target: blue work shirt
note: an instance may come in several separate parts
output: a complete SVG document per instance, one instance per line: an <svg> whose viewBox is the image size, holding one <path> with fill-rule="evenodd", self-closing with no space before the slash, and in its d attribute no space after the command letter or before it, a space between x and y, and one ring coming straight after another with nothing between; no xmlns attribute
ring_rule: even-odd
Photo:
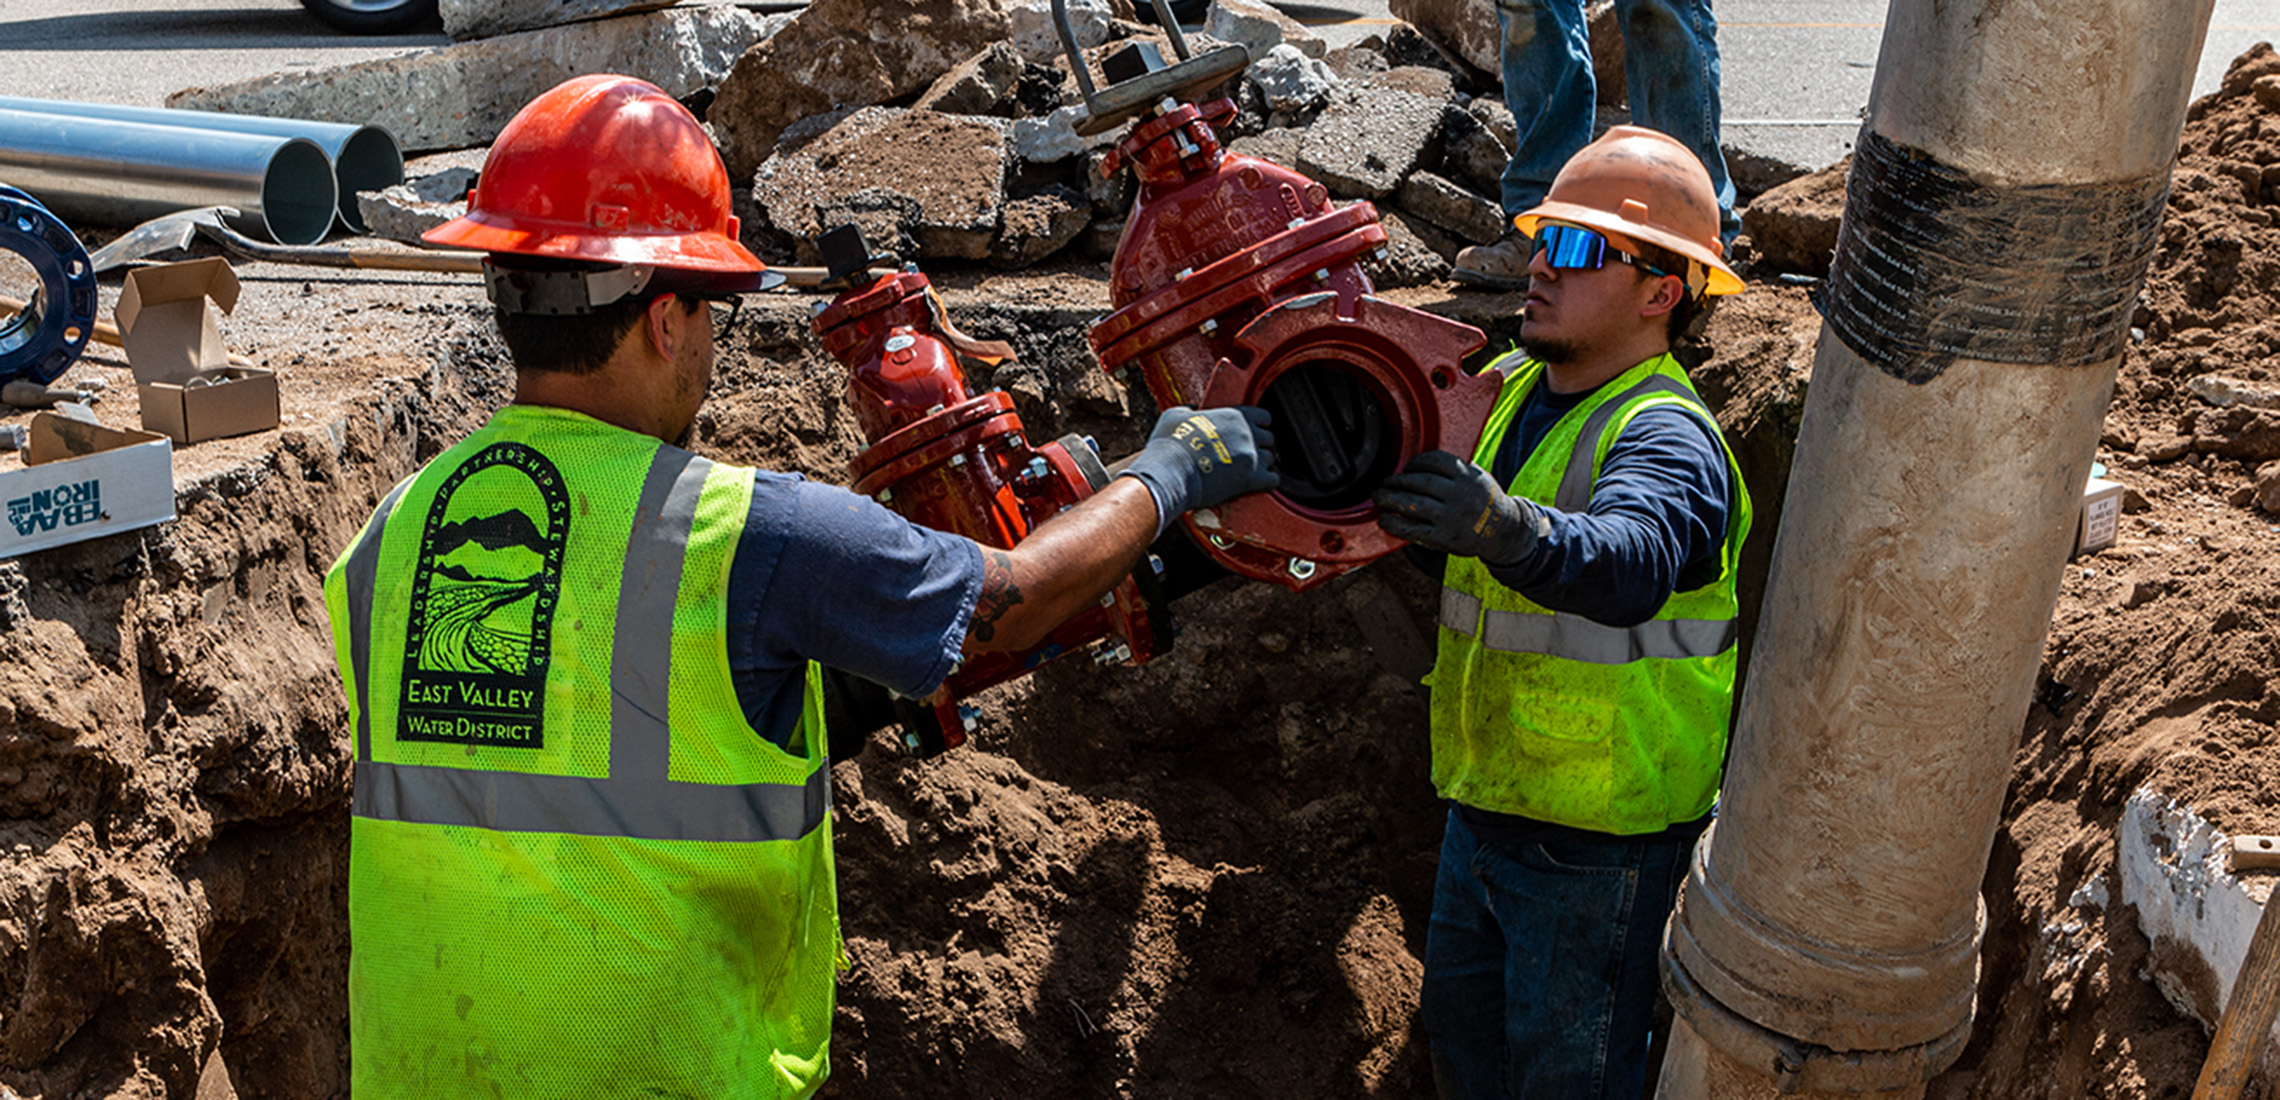
<svg viewBox="0 0 2280 1100"><path fill-rule="evenodd" d="M1524 563L1490 570L1491 576L1539 605L1613 626L1628 627L1649 620L1674 592L1691 590L1717 581L1734 489L1733 478L1715 429L1699 417L1666 404L1638 412L1608 449L1585 512L1564 512L1543 506L1551 528ZM1559 395L1540 383L1531 390L1505 436L1491 471L1500 485L1508 485L1561 417L1597 391Z"/></svg>
<svg viewBox="0 0 2280 1100"><path fill-rule="evenodd" d="M740 704L754 728L777 745L787 744L804 707L805 663L810 660L877 682L907 697L921 698L937 690L958 660L984 575L980 547L963 537L922 527L863 496L792 474L758 471L747 523L730 569L727 599L728 659Z"/></svg>

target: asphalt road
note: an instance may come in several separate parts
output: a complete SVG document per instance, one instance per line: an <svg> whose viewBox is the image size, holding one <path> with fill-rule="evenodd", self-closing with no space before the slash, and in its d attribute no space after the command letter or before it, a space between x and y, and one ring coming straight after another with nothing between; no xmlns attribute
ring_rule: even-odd
<svg viewBox="0 0 2280 1100"><path fill-rule="evenodd" d="M180 88L356 61L447 42L439 33L362 39L334 34L301 11L296 0L0 0L0 87L10 94L153 105ZM1830 163L1848 151L1871 86L1886 5L1880 0L1719 0L1726 143L1808 168ZM2228 62L2256 42L2280 38L2280 0L2218 0L2195 84L2196 95L2215 89ZM1336 45L1381 32L1391 19L1385 0L1289 0L1290 9Z"/></svg>

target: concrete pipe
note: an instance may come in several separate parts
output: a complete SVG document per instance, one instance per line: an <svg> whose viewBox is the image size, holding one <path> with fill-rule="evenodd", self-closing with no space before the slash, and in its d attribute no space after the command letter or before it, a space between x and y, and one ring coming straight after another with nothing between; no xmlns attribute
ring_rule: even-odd
<svg viewBox="0 0 2280 1100"><path fill-rule="evenodd" d="M383 127L199 111L0 96L0 110L150 124L219 132L306 138L316 143L330 160L336 184L338 218L347 229L358 234L369 232L358 209L357 193L380 190L403 182L404 161L396 139Z"/></svg>
<svg viewBox="0 0 2280 1100"><path fill-rule="evenodd" d="M1984 911L1978 895L2098 434L2165 205L2168 180L2212 0L1893 0L1851 179L1797 454L1802 475L1791 481L1718 822L1699 853L1666 936L1665 985L1686 1027L1663 1074L1664 1098L1802 1093L1909 1093L1955 1060L1970 1032Z"/></svg>
<svg viewBox="0 0 2280 1100"><path fill-rule="evenodd" d="M332 167L322 149L309 139L193 130L167 126L0 110L0 181L22 188L67 223L126 227L178 210L215 205L237 208L248 230L285 244L306 245L322 240L336 218L337 196Z"/></svg>

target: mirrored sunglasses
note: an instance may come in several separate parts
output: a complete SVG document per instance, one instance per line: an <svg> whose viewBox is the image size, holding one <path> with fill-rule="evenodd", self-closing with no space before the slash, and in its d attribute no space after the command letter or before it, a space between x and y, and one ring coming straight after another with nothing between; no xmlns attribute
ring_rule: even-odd
<svg viewBox="0 0 2280 1100"><path fill-rule="evenodd" d="M1547 262L1554 270L1597 270L1610 257L1659 277L1672 274L1632 254L1613 247L1604 235L1594 230L1574 225L1546 221L1538 224L1533 240L1536 252L1547 256Z"/></svg>

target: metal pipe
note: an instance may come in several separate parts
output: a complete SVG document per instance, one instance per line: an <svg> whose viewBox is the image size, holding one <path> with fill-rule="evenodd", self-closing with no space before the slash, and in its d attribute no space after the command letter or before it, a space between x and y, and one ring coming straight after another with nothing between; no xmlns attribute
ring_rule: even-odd
<svg viewBox="0 0 2280 1100"><path fill-rule="evenodd" d="M355 199L359 192L380 190L403 182L404 163L399 144L384 127L202 111L0 96L0 110L171 126L199 130L279 137L304 137L316 143L330 160L336 183L338 215L343 225L359 235L368 232Z"/></svg>
<svg viewBox="0 0 2280 1100"><path fill-rule="evenodd" d="M250 229L285 244L312 244L322 239L336 218L337 193L331 164L320 147L309 139L193 130L176 127L0 110L0 180L24 189L59 217L78 224L129 226L176 210L215 205L237 208Z"/></svg>
<svg viewBox="0 0 2280 1100"><path fill-rule="evenodd" d="M1665 1100L1822 1093L1911 1094L1953 1061L1970 1033L1985 912L1978 894L2132 308L2150 261L2211 0L1893 0L1852 176L1797 453L1801 475L1790 482L1748 688L1740 707L1719 820L1699 851L1665 941L1665 984L1685 1026L1661 1080Z"/></svg>

